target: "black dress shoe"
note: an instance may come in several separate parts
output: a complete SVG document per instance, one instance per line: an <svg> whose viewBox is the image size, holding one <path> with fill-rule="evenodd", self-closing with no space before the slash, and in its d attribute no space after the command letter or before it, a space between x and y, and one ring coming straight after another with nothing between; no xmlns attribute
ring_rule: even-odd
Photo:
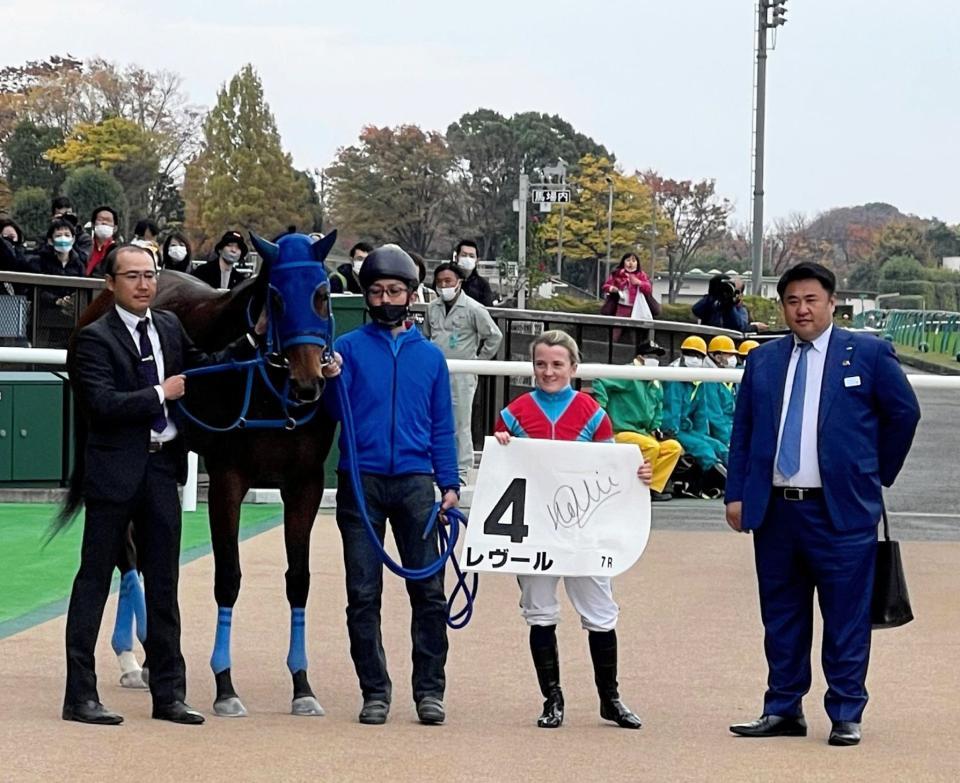
<svg viewBox="0 0 960 783"><path fill-rule="evenodd" d="M416 707L419 721L424 724L431 725L435 725L442 724L445 719L445 710L442 700L436 697L427 696L423 698L418 702Z"/></svg>
<svg viewBox="0 0 960 783"><path fill-rule="evenodd" d="M374 699L364 700L358 719L360 723L368 725L381 725L386 722L389 712L390 706L387 701Z"/></svg>
<svg viewBox="0 0 960 783"><path fill-rule="evenodd" d="M853 746L859 744L861 737L861 724L857 722L839 721L833 723L832 729L829 736L828 744L834 746Z"/></svg>
<svg viewBox="0 0 960 783"><path fill-rule="evenodd" d="M652 502L662 502L671 501L673 498L673 493L659 492L650 489L650 497Z"/></svg>
<svg viewBox="0 0 960 783"><path fill-rule="evenodd" d="M87 701L71 704L64 704L62 714L64 720L73 721L90 724L105 725L120 725L123 721L123 717L106 709L102 704L94 700Z"/></svg>
<svg viewBox="0 0 960 783"><path fill-rule="evenodd" d="M186 725L196 725L203 724L205 720L202 714L190 707L182 701L176 701L166 705L153 707L152 718L158 719Z"/></svg>
<svg viewBox="0 0 960 783"><path fill-rule="evenodd" d="M639 729L643 726L640 720L619 698L601 699L600 712L601 718L617 723L621 728L634 729Z"/></svg>
<svg viewBox="0 0 960 783"><path fill-rule="evenodd" d="M782 736L803 737L807 736L807 725L803 716L793 717L785 717L773 715L764 715L752 722L732 725L728 729L735 734L747 737L773 737Z"/></svg>

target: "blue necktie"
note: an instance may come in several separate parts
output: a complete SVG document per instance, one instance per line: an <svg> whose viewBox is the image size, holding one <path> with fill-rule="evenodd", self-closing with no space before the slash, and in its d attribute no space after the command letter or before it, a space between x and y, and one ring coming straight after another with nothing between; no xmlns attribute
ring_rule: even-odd
<svg viewBox="0 0 960 783"><path fill-rule="evenodd" d="M144 317L137 325L137 330L139 334L139 341L141 360L139 367L139 372L141 380L145 385L153 387L160 385L158 370L151 342L148 335L149 319ZM166 429L168 421L162 407L160 412L151 423L151 428L154 432L161 433Z"/></svg>
<svg viewBox="0 0 960 783"><path fill-rule="evenodd" d="M796 367L777 460L777 469L786 479L793 476L800 470L801 439L807 368L807 353L813 344L809 342L799 342L800 355Z"/></svg>

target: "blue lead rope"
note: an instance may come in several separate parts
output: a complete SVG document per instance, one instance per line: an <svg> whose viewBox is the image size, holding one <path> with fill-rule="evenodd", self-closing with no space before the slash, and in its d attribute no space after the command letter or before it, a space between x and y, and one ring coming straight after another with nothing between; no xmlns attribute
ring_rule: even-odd
<svg viewBox="0 0 960 783"><path fill-rule="evenodd" d="M468 584L467 577L461 569L455 553L455 547L459 537L460 526L466 527L467 519L458 509L452 508L443 513L450 527L442 524L437 525L440 514L441 503L436 503L427 522L423 537L425 541L436 525L440 542L440 554L434 562L417 569L409 569L398 563L387 552L369 518L362 488L362 481L356 457L355 431L351 408L344 384L334 381L342 415L341 419L346 449L346 454L353 494L365 529L373 546L388 569L404 579L421 580L429 578L441 571L449 559L457 578L457 583L447 602L447 625L453 629L464 628L471 619L478 586L478 575L473 573L472 584ZM453 603L462 591L465 605L459 611L454 612Z"/></svg>

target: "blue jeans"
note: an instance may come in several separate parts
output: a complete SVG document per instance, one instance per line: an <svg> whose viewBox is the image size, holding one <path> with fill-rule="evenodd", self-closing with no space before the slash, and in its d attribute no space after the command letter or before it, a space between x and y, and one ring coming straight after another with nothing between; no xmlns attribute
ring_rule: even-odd
<svg viewBox="0 0 960 783"><path fill-rule="evenodd" d="M383 571L382 562L363 525L349 476L341 472L338 477L336 518L343 542L346 577L347 603L346 613L351 653L364 699L380 699L390 702L392 689L382 643L380 618ZM362 475L363 491L369 517L382 544L388 517L402 564L409 568L421 568L438 558L438 535L435 530L425 541L422 536L434 503L433 477L424 475L384 476ZM411 632L413 652L413 697L416 702L427 696L443 698L445 686L444 668L448 649L446 620L447 612L443 570L429 579L405 582L412 610Z"/></svg>

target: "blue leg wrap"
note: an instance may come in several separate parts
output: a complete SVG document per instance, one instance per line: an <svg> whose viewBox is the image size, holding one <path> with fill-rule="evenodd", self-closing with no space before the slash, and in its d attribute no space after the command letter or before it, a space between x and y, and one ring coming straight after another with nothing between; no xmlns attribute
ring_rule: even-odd
<svg viewBox="0 0 960 783"><path fill-rule="evenodd" d="M305 635L305 608L291 608L291 621L290 644L287 659L287 665L291 674L307 669L307 661Z"/></svg>
<svg viewBox="0 0 960 783"><path fill-rule="evenodd" d="M147 631L147 619L145 601L145 597L142 583L139 577L133 581L131 591L135 621L136 635L142 646L145 642Z"/></svg>
<svg viewBox="0 0 960 783"><path fill-rule="evenodd" d="M214 649L210 661L214 674L218 674L231 667L230 646L233 607L219 607Z"/></svg>
<svg viewBox="0 0 960 783"><path fill-rule="evenodd" d="M134 591L134 584L139 591L140 587L138 575L134 568L122 575L120 586L117 613L114 630L111 639L111 645L116 655L133 649L133 631L136 599ZM142 589L140 591L140 600L143 601Z"/></svg>

